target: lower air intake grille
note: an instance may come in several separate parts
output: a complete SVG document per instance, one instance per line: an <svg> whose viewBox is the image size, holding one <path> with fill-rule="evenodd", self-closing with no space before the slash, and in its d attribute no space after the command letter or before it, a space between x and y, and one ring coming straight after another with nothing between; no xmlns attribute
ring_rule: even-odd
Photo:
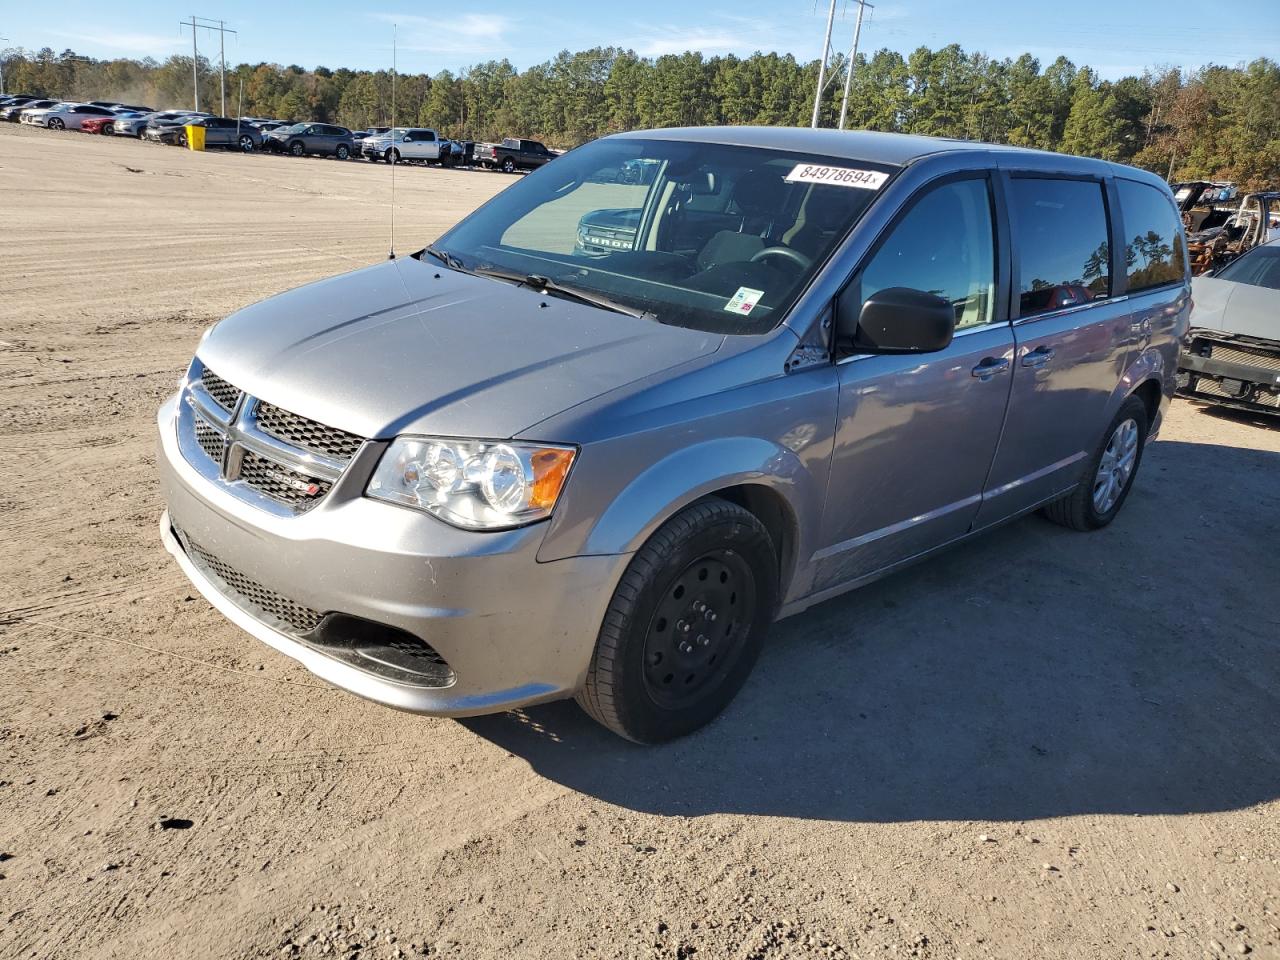
<svg viewBox="0 0 1280 960"><path fill-rule="evenodd" d="M288 631L300 634L309 633L317 627L323 618L323 614L293 601L265 587L236 570L187 538L186 545L190 556L207 574L211 574L221 580L227 593L245 607L259 619L269 623L273 619L289 627Z"/></svg>

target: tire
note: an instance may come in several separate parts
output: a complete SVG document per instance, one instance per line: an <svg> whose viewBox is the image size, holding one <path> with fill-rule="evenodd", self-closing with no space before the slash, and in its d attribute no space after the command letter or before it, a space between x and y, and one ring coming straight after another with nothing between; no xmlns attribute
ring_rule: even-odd
<svg viewBox="0 0 1280 960"><path fill-rule="evenodd" d="M188 146L188 139L186 133L181 133L174 138L174 142L180 147L184 147Z"/></svg>
<svg viewBox="0 0 1280 960"><path fill-rule="evenodd" d="M505 157L501 164L501 168L504 173L511 174L516 173L516 165L514 159L510 157Z"/></svg>
<svg viewBox="0 0 1280 960"><path fill-rule="evenodd" d="M137 131L135 135L138 140L143 140L145 132L145 127L140 127Z"/></svg>
<svg viewBox="0 0 1280 960"><path fill-rule="evenodd" d="M1139 469L1149 427L1146 406L1139 397L1131 396L1124 403L1105 431L1097 448L1087 462L1078 485L1072 493L1043 507L1042 514L1050 521L1077 531L1092 531L1108 525L1118 513L1127 498ZM1106 475L1110 477L1113 485L1104 489ZM1117 465L1104 470L1104 460Z"/></svg>
<svg viewBox="0 0 1280 960"><path fill-rule="evenodd" d="M65 122L59 118L51 118L48 122L49 129L54 130L65 130Z"/></svg>
<svg viewBox="0 0 1280 960"><path fill-rule="evenodd" d="M300 142L295 142L291 144L289 149L292 156L297 157L303 157L305 153L305 146Z"/></svg>
<svg viewBox="0 0 1280 960"><path fill-rule="evenodd" d="M392 148L385 153L384 158L386 162L394 164L399 163L401 159L401 155L398 149Z"/></svg>
<svg viewBox="0 0 1280 960"><path fill-rule="evenodd" d="M713 720L738 693L757 659L777 604L778 572L776 555L769 533L753 514L724 500L709 498L687 507L660 527L631 560L607 609L578 703L592 718L624 738L639 743L661 743L691 733Z"/></svg>
<svg viewBox="0 0 1280 960"><path fill-rule="evenodd" d="M350 155L350 149L344 144L339 144L335 150L335 155L336 159L343 161L347 160Z"/></svg>
<svg viewBox="0 0 1280 960"><path fill-rule="evenodd" d="M246 153L253 152L255 148L254 142L252 137L248 135L241 135L238 141L238 146L241 151Z"/></svg>

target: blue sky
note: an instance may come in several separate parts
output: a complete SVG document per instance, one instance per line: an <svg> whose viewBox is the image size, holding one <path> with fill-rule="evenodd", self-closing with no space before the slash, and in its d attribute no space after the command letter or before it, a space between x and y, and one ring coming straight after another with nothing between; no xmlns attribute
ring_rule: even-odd
<svg viewBox="0 0 1280 960"><path fill-rule="evenodd" d="M9 38L3 46L70 48L95 57L162 57L190 50L190 33L177 24L191 13L221 18L240 33L227 37L227 61L298 63L304 66L375 68L389 64L392 23L398 23L401 70L432 73L505 56L519 68L548 59L561 49L578 50L598 45L626 46L648 56L697 49L709 55L774 50L808 60L819 55L828 0L707 0L695 6L684 0L646 0L641 4L557 0L490 0L484 3L398 3L393 0L312 0L306 3L222 0L192 9L156 0L132 0L127 5L72 0L39 4L7 3L0 11L0 35ZM1234 64L1261 56L1280 58L1280 0L1237 0L1206 5L1203 0L880 0L864 22L862 50L888 47L907 52L922 44L937 47L953 42L1000 57L1028 51L1047 62L1061 53L1111 79L1153 65ZM832 46L847 50L854 23L852 0L841 0ZM201 53L217 55L217 36L201 31Z"/></svg>

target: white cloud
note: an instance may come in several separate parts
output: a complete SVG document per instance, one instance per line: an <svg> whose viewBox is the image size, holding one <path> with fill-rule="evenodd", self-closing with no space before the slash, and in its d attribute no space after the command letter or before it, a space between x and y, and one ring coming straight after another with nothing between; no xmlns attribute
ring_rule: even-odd
<svg viewBox="0 0 1280 960"><path fill-rule="evenodd" d="M48 31L50 35L68 40L72 40L91 48L96 47L127 54L147 56L166 56L181 48L184 42L176 33L171 36L88 28L88 32L78 32Z"/></svg>
<svg viewBox="0 0 1280 960"><path fill-rule="evenodd" d="M372 17L378 21L399 26L399 48L409 51L460 54L490 53L507 49L510 45L506 40L506 34L512 25L511 19L503 15L474 13L436 17L391 13L373 13Z"/></svg>
<svg viewBox="0 0 1280 960"><path fill-rule="evenodd" d="M692 31L682 30L667 36L654 36L641 42L636 52L644 56L658 56L683 53L688 51L713 52L743 50L752 45L750 39L743 35L702 31Z"/></svg>

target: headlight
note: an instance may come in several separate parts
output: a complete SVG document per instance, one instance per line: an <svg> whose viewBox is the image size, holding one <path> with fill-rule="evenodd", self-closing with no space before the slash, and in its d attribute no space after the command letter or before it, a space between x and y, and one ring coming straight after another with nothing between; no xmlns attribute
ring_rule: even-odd
<svg viewBox="0 0 1280 960"><path fill-rule="evenodd" d="M383 455L365 491L370 497L421 509L453 525L473 529L506 529L549 517L560 494L576 453L575 448L542 444L408 437L395 440Z"/></svg>

